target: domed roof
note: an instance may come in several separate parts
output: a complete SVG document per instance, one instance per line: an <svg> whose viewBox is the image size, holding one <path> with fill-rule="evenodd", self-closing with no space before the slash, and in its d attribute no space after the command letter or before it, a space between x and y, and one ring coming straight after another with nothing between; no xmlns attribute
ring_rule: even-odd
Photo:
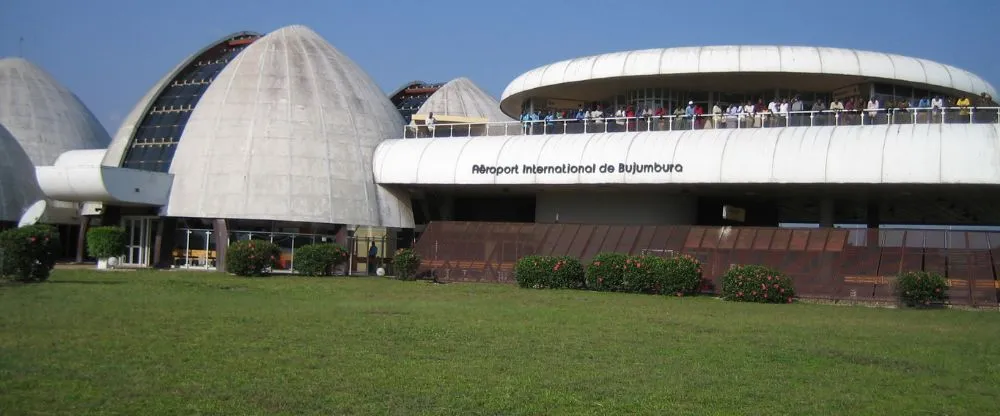
<svg viewBox="0 0 1000 416"><path fill-rule="evenodd" d="M512 121L514 120L501 112L499 102L467 78L462 77L450 81L429 97L416 114L425 115L432 112L439 115L485 118L491 122Z"/></svg>
<svg viewBox="0 0 1000 416"><path fill-rule="evenodd" d="M7 129L0 125L0 221L18 222L23 212L28 206L41 198L42 194L37 184L33 165L25 152Z"/></svg>
<svg viewBox="0 0 1000 416"><path fill-rule="evenodd" d="M44 70L22 58L2 58L0 62L0 121L20 144L24 151L35 165L51 165L61 153L71 150L106 148L111 140L106 130L79 99Z"/></svg>
<svg viewBox="0 0 1000 416"><path fill-rule="evenodd" d="M164 216L278 220L321 223L412 227L413 221L409 200L374 184L372 170L373 150L381 140L398 135L403 122L401 116L371 78L351 60L310 29L302 26L289 26L266 35L249 46L221 71L197 104L180 139L170 170L175 177Z"/></svg>

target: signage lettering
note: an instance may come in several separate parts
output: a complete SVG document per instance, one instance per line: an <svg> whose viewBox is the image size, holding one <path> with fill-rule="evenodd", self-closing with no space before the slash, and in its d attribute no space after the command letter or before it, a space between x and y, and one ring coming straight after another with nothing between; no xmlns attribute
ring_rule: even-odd
<svg viewBox="0 0 1000 416"><path fill-rule="evenodd" d="M554 165L519 164L502 166L494 166L478 164L472 166L472 174L497 176L504 175L520 175L525 174L529 175L550 174L590 174L599 173L603 174L612 173L640 174L659 173L683 173L683 165L675 164L648 163L642 164L634 163L612 163L581 165L566 164Z"/></svg>

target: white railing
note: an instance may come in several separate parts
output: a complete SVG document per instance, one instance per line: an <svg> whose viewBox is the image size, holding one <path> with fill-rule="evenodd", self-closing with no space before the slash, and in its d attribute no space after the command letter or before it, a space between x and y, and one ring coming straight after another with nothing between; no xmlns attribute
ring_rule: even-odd
<svg viewBox="0 0 1000 416"><path fill-rule="evenodd" d="M782 113L771 113L707 114L695 116L604 117L579 120L567 119L451 124L437 124L431 127L422 124L404 126L403 138L436 138L521 135L600 133L623 132L672 131L710 129L730 129L796 127L923 124L1000 124L1000 107L951 107L947 108L922 108L837 111L806 111Z"/></svg>

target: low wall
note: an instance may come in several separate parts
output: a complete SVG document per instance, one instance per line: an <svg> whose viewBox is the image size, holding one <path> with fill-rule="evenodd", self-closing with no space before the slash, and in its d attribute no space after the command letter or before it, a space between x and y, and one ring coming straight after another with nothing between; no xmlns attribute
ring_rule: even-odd
<svg viewBox="0 0 1000 416"><path fill-rule="evenodd" d="M998 283L995 272L1000 268L1000 232L964 232L937 230L866 229L810 229L678 226L618 226L610 225L489 223L485 222L431 222L414 248L423 258L421 270L432 272L443 281L514 283L513 266L518 258L533 254L574 256L586 261L601 252L665 255L683 252L699 258L703 263L704 277L718 286L721 275L734 264L763 264L779 269L793 278L799 295L808 298L881 302L893 300L892 281L898 272L921 270L940 272L949 279L951 304L990 307L998 307Z"/></svg>

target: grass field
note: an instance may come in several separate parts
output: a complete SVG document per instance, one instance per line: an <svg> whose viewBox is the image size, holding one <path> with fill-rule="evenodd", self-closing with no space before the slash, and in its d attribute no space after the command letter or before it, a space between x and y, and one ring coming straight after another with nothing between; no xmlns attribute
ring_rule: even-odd
<svg viewBox="0 0 1000 416"><path fill-rule="evenodd" d="M215 274L178 272L99 272L58 270L48 284L0 287L0 414L176 414L394 414L586 414L855 415L918 414L993 415L1000 398L1000 313L948 310L918 311L798 304L773 306L728 303L709 298L680 298L571 291L534 291L503 285L400 282L374 278L292 278L243 279Z"/></svg>

